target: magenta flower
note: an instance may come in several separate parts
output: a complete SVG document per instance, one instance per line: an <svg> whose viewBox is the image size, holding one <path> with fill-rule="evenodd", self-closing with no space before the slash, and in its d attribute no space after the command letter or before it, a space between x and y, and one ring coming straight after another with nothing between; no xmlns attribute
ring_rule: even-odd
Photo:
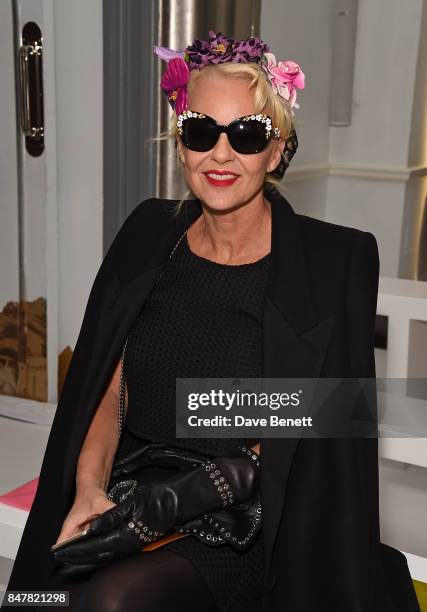
<svg viewBox="0 0 427 612"><path fill-rule="evenodd" d="M304 89L305 85L305 76L299 64L290 60L277 62L274 54L267 52L264 55L260 65L268 77L272 86L274 91L288 102L291 108L295 107L300 108L296 103L297 94L296 89Z"/></svg>
<svg viewBox="0 0 427 612"><path fill-rule="evenodd" d="M162 76L160 83L162 90L167 94L168 100L171 106L175 111L177 116L187 109L188 103L188 97L187 84L189 80L190 70L187 63L180 57L175 57L169 60L166 72Z"/></svg>

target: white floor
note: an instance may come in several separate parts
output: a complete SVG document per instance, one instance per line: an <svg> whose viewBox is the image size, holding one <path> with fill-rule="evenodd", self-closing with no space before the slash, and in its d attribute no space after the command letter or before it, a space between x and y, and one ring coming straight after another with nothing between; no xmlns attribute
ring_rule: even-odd
<svg viewBox="0 0 427 612"><path fill-rule="evenodd" d="M0 416L0 495L35 478L39 475L44 454L50 431L50 424L41 424L31 423L16 419Z"/></svg>
<svg viewBox="0 0 427 612"><path fill-rule="evenodd" d="M0 415L0 494L5 493L35 478L39 475L44 454L50 430L50 425L45 425L30 423ZM0 559L14 559L16 554L28 514L26 511L6 505L0 503ZM8 563L2 562L0 566L0 585L9 577Z"/></svg>
<svg viewBox="0 0 427 612"><path fill-rule="evenodd" d="M7 584L12 570L13 560L4 557L0 557L0 591L6 590Z"/></svg>

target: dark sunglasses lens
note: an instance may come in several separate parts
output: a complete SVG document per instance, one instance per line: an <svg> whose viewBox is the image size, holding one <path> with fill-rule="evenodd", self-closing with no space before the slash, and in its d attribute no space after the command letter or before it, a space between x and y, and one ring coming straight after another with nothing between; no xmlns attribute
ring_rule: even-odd
<svg viewBox="0 0 427 612"><path fill-rule="evenodd" d="M262 151L266 146L268 142L266 138L266 128L265 123L253 120L251 121L240 121L232 125L230 129L229 136L231 146L238 152L242 154L253 154Z"/></svg>
<svg viewBox="0 0 427 612"><path fill-rule="evenodd" d="M190 117L183 122L182 128L183 130L182 139L184 143L189 149L201 152L208 151L214 147L218 137L215 127L212 123L205 119L201 119Z"/></svg>

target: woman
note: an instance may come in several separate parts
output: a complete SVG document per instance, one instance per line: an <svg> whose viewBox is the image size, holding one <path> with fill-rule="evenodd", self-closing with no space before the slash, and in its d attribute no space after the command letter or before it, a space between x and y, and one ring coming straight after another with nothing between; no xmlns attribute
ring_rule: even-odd
<svg viewBox="0 0 427 612"><path fill-rule="evenodd" d="M175 439L173 410L175 377L375 377L373 338L379 268L377 244L372 234L295 214L278 190L271 187L273 171L290 163L283 150L292 134L295 87L304 85L303 73L295 62L278 64L259 38L236 42L211 32L209 41L194 41L186 53L160 50L169 65L161 84L177 116L177 152L187 184L197 198L184 203L183 215L170 216L170 200L146 200L128 217L105 259L94 284L45 455L39 485L8 588L58 588L46 546L60 542L90 523L96 534L106 530L111 540L71 544L62 559L70 569L90 569L89 578L67 584L75 610L210 611L266 610L400 612L419 611L404 555L380 543L378 511L378 460L376 439L281 439L243 440L260 461L263 526L250 548L241 553L227 544L214 548L191 536L146 553L130 554L97 568L100 553L110 555L111 541L124 546L130 537L118 506L107 500L106 489L114 459L150 439L204 451L219 459L228 475L235 439ZM125 361L127 410L124 432L117 448L117 402L119 391L121 346L127 338ZM249 460L240 474L242 489L255 481ZM246 133L245 122L256 122Z"/></svg>

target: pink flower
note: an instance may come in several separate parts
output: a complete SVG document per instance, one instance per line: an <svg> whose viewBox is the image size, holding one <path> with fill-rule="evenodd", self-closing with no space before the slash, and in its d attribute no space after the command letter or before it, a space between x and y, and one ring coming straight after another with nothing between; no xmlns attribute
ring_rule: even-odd
<svg viewBox="0 0 427 612"><path fill-rule="evenodd" d="M274 53L266 52L260 65L268 77L275 92L283 98L288 101L291 108L298 107L296 100L297 95L296 88L300 89L304 89L305 85L305 76L299 64L290 60L277 62Z"/></svg>
<svg viewBox="0 0 427 612"><path fill-rule="evenodd" d="M168 97L168 100L171 106L175 111L177 116L187 109L188 103L188 96L187 85L190 75L190 71L187 63L184 59L177 57L170 60L168 63L167 69L163 75L160 82L161 87Z"/></svg>

